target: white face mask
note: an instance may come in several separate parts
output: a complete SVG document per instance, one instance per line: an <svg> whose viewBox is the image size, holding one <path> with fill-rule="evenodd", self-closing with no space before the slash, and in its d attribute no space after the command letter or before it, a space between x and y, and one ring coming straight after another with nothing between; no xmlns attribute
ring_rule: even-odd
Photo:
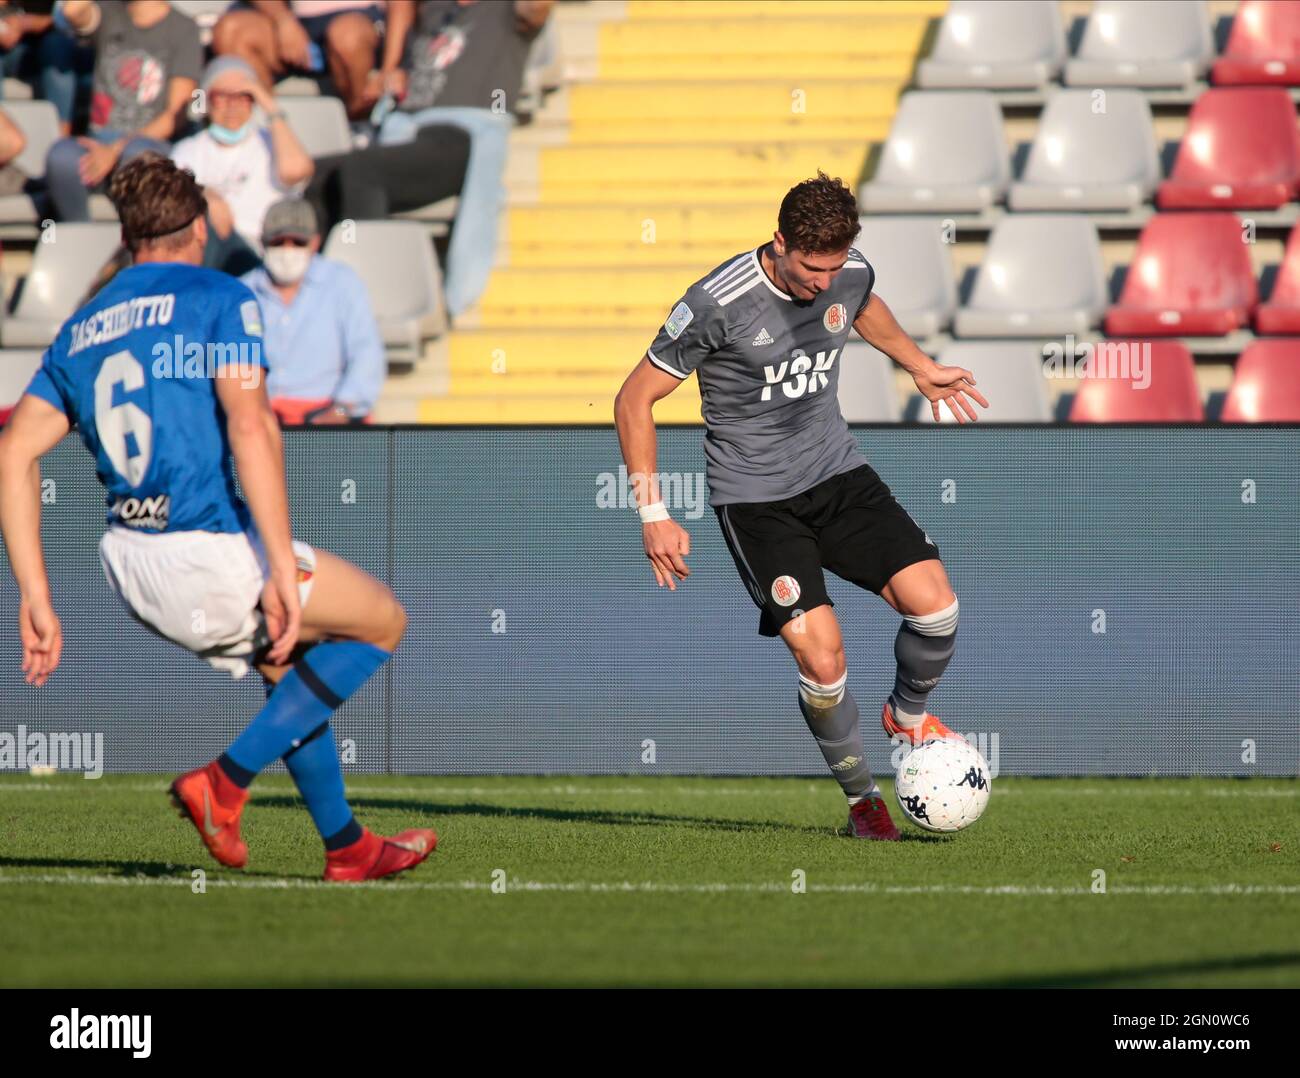
<svg viewBox="0 0 1300 1078"><path fill-rule="evenodd" d="M269 274L276 283L282 285L291 285L301 280L308 268L312 255L310 247L287 246L267 247L264 258L264 264Z"/></svg>

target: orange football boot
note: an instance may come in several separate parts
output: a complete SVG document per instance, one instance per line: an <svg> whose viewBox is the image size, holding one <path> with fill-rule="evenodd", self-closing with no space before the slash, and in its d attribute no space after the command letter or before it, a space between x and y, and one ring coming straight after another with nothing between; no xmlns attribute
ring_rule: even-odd
<svg viewBox="0 0 1300 1078"><path fill-rule="evenodd" d="M882 725L885 732L891 739L897 736L908 739L915 746L929 740L942 739L965 740L961 736L950 729L936 717L927 712L921 723L910 729L903 726L895 720L891 703L887 699L882 710Z"/></svg>
<svg viewBox="0 0 1300 1078"><path fill-rule="evenodd" d="M215 760L204 767L185 774L175 780L169 790L171 800L182 816L194 824L204 845L220 864L233 868L243 868L248 862L248 849L240 835L240 816L249 796L247 790L238 787L221 769Z"/></svg>
<svg viewBox="0 0 1300 1078"><path fill-rule="evenodd" d="M350 845L326 853L326 866L323 878L328 881L343 882L356 882L377 879L413 868L425 860L436 849L437 837L433 829L410 829L390 838L376 835L364 828L362 837Z"/></svg>

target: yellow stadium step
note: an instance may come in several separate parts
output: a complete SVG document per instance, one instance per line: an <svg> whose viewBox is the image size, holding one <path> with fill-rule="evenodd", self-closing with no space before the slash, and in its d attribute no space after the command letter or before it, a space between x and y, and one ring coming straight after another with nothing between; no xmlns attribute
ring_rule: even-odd
<svg viewBox="0 0 1300 1078"><path fill-rule="evenodd" d="M665 203L662 199L640 205L616 206L542 206L516 207L509 210L505 233L511 245L547 243L621 244L649 242L683 244L729 242L737 238L755 236L754 245L775 229L779 202L764 201L722 206L700 206L688 203Z"/></svg>
<svg viewBox="0 0 1300 1078"><path fill-rule="evenodd" d="M600 186L615 192L620 184L660 185L660 191L675 191L673 186L685 182L701 185L707 182L730 185L740 178L747 182L794 182L821 169L833 174L847 173L858 174L868 151L864 141L839 140L825 143L776 143L757 146L695 146L554 147L535 150L537 179L542 192L566 186ZM533 163L520 162L521 170Z"/></svg>
<svg viewBox="0 0 1300 1078"><path fill-rule="evenodd" d="M631 203L660 203L667 190L662 181L648 182L621 182L612 186L593 183L552 185L542 192L527 188L512 188L509 206L516 207L576 208L583 207L620 206ZM782 198L794 184L816 175L816 169L795 169L786 175L762 180L756 183L694 183L686 176L671 185L672 197L706 208L722 209L735 204L758 203L770 205L773 222ZM854 191L863 171L861 163L849 168L838 170L823 166L823 171L839 176Z"/></svg>
<svg viewBox="0 0 1300 1078"><path fill-rule="evenodd" d="M748 248L752 248L770 237L771 229L766 233L754 233L702 244L637 243L625 244L599 243L539 244L529 245L511 244L497 264L503 268L553 268L602 267L617 271L665 266L698 266L703 271Z"/></svg>
<svg viewBox="0 0 1300 1078"><path fill-rule="evenodd" d="M740 119L786 120L790 117L858 119L893 116L902 84L896 80L801 80L778 77L765 80L748 79L720 84L713 82L667 82L654 80L642 83L592 84L574 86L567 92L567 119L575 126L594 121L657 119L661 120L713 122L717 128Z"/></svg>
<svg viewBox="0 0 1300 1078"><path fill-rule="evenodd" d="M471 398L495 396L522 398L536 398L552 396L582 398L599 403L603 400L611 409L614 398L634 364L628 364L627 368L619 371L574 372L556 371L551 372L510 370L503 374L453 374L450 385L450 396Z"/></svg>
<svg viewBox="0 0 1300 1078"><path fill-rule="evenodd" d="M595 78L612 84L619 81L668 80L710 80L725 81L752 78L758 65L754 56L743 52L729 53L700 57L693 55L602 54L595 62ZM917 59L914 51L900 50L896 52L866 54L844 51L806 55L783 55L772 58L771 62L779 65L782 79L815 79L909 80Z"/></svg>
<svg viewBox="0 0 1300 1078"><path fill-rule="evenodd" d="M794 0L745 0L744 9L748 16L786 19L809 17L916 16L939 17L947 10L947 0ZM625 17L629 20L714 19L734 16L737 7L736 0L628 0L625 6Z"/></svg>
<svg viewBox="0 0 1300 1078"><path fill-rule="evenodd" d="M640 359L659 328L665 315L661 315L658 323L643 329L607 331L565 330L544 332L533 330L456 331L448 338L448 362L453 380L463 376L479 377L500 372L602 371L628 373Z"/></svg>
<svg viewBox="0 0 1300 1078"><path fill-rule="evenodd" d="M612 424L612 400L597 400L580 397L453 397L426 398L420 402L418 414L420 423L451 425L508 424L517 425L556 424ZM657 423L700 424L700 402L693 378L655 406L654 412Z"/></svg>
<svg viewBox="0 0 1300 1078"><path fill-rule="evenodd" d="M570 128L566 142L572 146L604 146L634 143L675 145L732 143L759 144L778 142L883 141L888 133L890 119L881 117L851 118L792 116L783 119L761 120L700 120L678 121L638 120L585 121Z"/></svg>
<svg viewBox="0 0 1300 1078"><path fill-rule="evenodd" d="M500 309L514 309L520 306L575 312L605 309L629 309L656 308L677 300L691 283L713 266L687 265L666 267L626 268L616 272L575 268L506 268L495 271L478 307L485 313Z"/></svg>
<svg viewBox="0 0 1300 1078"><path fill-rule="evenodd" d="M708 64L724 44L727 52L751 57L751 74L764 59L775 59L784 76L783 61L792 56L818 56L825 53L856 54L865 58L899 54L915 57L931 20L928 15L875 17L870 15L803 17L790 17L800 11L797 2L782 17L727 17L707 19L653 19L603 23L599 29L597 48L601 62L617 56L658 57L694 57L701 66ZM739 15L741 6L732 9Z"/></svg>

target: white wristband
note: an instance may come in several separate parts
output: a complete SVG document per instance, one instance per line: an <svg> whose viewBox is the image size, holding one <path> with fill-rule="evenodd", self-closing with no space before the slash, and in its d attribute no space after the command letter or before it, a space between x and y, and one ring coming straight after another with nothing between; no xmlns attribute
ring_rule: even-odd
<svg viewBox="0 0 1300 1078"><path fill-rule="evenodd" d="M638 510L642 523L648 523L671 519L670 515L662 501L640 507Z"/></svg>

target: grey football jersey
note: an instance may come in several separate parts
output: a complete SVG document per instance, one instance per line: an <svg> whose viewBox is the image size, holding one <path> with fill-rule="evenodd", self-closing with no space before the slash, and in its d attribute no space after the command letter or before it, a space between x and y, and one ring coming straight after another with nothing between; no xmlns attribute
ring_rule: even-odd
<svg viewBox="0 0 1300 1078"><path fill-rule="evenodd" d="M866 305L874 284L874 271L857 248L850 249L846 265L813 301L800 301L783 292L767 277L758 260L761 247L729 259L690 287L674 308L646 354L656 366L679 379L698 374L706 432L705 448L711 505L774 501L797 495L827 479L866 463L838 407L838 360L858 315Z"/></svg>

